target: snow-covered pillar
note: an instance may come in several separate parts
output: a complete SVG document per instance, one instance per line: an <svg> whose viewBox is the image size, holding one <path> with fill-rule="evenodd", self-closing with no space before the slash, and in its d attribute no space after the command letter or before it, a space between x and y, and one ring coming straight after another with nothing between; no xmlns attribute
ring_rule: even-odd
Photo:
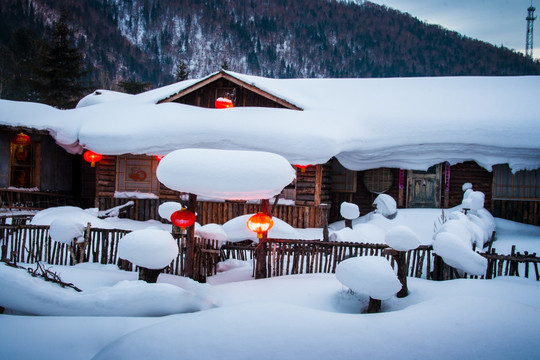
<svg viewBox="0 0 540 360"><path fill-rule="evenodd" d="M256 264L255 277L257 279L266 278L267 276L266 257L267 259L267 233L263 233L262 238L260 239L255 251ZM268 199L261 199L261 212L266 215L271 216L269 201Z"/></svg>
<svg viewBox="0 0 540 360"><path fill-rule="evenodd" d="M186 229L187 230L186 237L186 250L185 259L184 276L191 278L194 278L195 274L194 263L195 246L194 241L194 232L195 226L191 226ZM196 216L197 199L197 195L190 193L189 196L189 200L187 209L194 213Z"/></svg>

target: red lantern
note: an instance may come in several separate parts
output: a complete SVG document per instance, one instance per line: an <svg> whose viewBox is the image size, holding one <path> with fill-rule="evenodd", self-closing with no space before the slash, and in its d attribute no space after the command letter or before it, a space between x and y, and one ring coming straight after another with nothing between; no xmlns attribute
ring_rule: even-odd
<svg viewBox="0 0 540 360"><path fill-rule="evenodd" d="M259 211L258 213L250 217L246 223L249 230L256 232L259 239L262 238L265 233L271 229L274 223L271 216L265 214Z"/></svg>
<svg viewBox="0 0 540 360"><path fill-rule="evenodd" d="M226 98L220 97L215 101L215 108L218 109L232 108L233 107L233 103L232 100Z"/></svg>
<svg viewBox="0 0 540 360"><path fill-rule="evenodd" d="M155 157L158 162L162 160L161 159L166 155L155 155Z"/></svg>
<svg viewBox="0 0 540 360"><path fill-rule="evenodd" d="M84 160L91 163L91 167L94 167L96 162L99 162L102 158L103 156L100 154L87 150L84 154L83 156Z"/></svg>
<svg viewBox="0 0 540 360"><path fill-rule="evenodd" d="M309 164L305 165L301 165L297 164L295 166L300 169L301 172L305 172L306 168L312 165Z"/></svg>
<svg viewBox="0 0 540 360"><path fill-rule="evenodd" d="M181 208L183 209L176 211L172 213L170 219L173 224L183 230L188 227L192 226L195 222L196 221L196 217L194 213L190 211L185 208Z"/></svg>
<svg viewBox="0 0 540 360"><path fill-rule="evenodd" d="M17 146L17 152L22 152L24 147L25 146L29 145L31 141L30 137L22 132L19 133L11 138L11 143Z"/></svg>

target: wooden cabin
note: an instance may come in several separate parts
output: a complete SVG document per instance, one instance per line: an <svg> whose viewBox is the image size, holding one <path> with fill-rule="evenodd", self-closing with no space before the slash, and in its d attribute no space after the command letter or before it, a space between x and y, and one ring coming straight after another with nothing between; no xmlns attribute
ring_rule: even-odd
<svg viewBox="0 0 540 360"><path fill-rule="evenodd" d="M288 204L274 206L274 215L298 228L320 227L327 223L342 220L339 211L342 201L357 203L363 215L373 210L372 203L378 194L385 193L395 198L399 208L450 208L460 204L463 197L462 185L467 182L472 183L475 190L483 192L486 196L485 207L495 216L532 224L540 225L540 171L521 171L513 175L507 165L497 165L491 173L472 161L453 165L446 163L437 164L425 171L389 168L381 168L362 171L351 171L343 167L334 157L325 164L311 165L304 169L297 168L296 180L282 191L280 199ZM156 199L131 198L136 204L129 212L129 216L139 220L158 219L157 208L164 201L187 201L187 196L171 190L160 184L154 174L159 161L155 157L135 155L107 156L97 165L96 206L102 209L120 205L128 200L118 197L119 194L133 192L156 194ZM225 72L220 72L161 100L160 103L175 102L196 106L213 108L216 99L222 97L230 98L236 106L287 108L294 111L303 111L298 106L243 81ZM198 220L201 224L212 223L223 223L237 216L258 211L258 205L244 202L224 202L200 201L198 205Z"/></svg>
<svg viewBox="0 0 540 360"><path fill-rule="evenodd" d="M482 191L486 196L485 206L494 216L531 224L540 225L540 169L512 173L507 165L496 165L491 172L471 161L451 165L445 162L434 165L426 171L392 168L381 168L353 171L343 167L335 157L327 162L296 169L296 180L281 192L278 205L273 207L273 215L298 228L321 227L325 224L340 220L340 204L345 201L358 204L362 215L372 211L372 203L378 194L385 193L395 198L399 208L450 208L460 204L463 196L462 184L472 182L474 190ZM47 132L3 125L0 131L0 155L4 160L0 162L0 188L3 206L39 207L36 200L41 193L51 196L61 194L65 199L64 204L107 209L132 201L135 205L126 209L125 216L138 220L160 219L157 210L161 203L167 201L187 202L188 195L167 188L159 182L155 174L159 161L155 156L125 154L116 156L106 155L94 168L83 162L80 155L71 155L58 146ZM156 106L170 102L214 109L216 98L229 98L236 107L264 107L287 109L291 111L304 111L301 107L292 103L276 92L272 93L227 72L222 71L201 80L188 81L188 85L161 98ZM213 201L209 199L198 199L198 222L202 224L213 223L221 224L237 216L258 211L258 204L240 201ZM24 180L17 180L23 165L17 161L10 139L20 131L27 133L32 141L29 147L29 176Z"/></svg>

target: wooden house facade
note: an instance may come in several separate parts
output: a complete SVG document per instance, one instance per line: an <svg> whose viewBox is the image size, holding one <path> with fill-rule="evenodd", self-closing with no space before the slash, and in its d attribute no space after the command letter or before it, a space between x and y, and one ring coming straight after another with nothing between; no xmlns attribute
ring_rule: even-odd
<svg viewBox="0 0 540 360"><path fill-rule="evenodd" d="M472 183L474 190L482 191L486 197L485 206L494 216L540 226L540 170L520 171L514 174L503 164L494 166L491 172L471 161L452 165L443 162L433 166L426 171L392 168L383 168L355 171L344 168L335 157L324 164L311 165L304 169L296 168L296 180L282 191L279 203L272 208L273 215L298 228L321 227L328 223L340 220L340 204L345 201L357 204L362 215L372 211L372 203L378 194L384 193L393 197L400 208L450 208L460 204L463 197L462 185L467 182ZM80 155L69 155L46 132L23 128L31 137L32 167L30 179L23 183L16 181L17 165L14 156L14 147L10 139L22 129L3 126L0 133L0 188L3 206L25 203L5 200L14 194L31 193L20 189L38 188L31 196L36 197L38 193L61 194L71 198L71 203L83 207L95 206L103 210L134 201L134 206L125 209L125 216L138 220L159 219L157 208L165 201L179 201L186 205L188 195L169 189L158 181L155 171L160 161L154 156L127 154L115 156L107 155L94 167L82 162ZM217 98L229 98L236 107L262 107L287 109L291 111L303 111L300 107L277 95L222 71L161 98L156 106L162 103L175 102L198 107L213 108ZM209 223L223 223L235 217L258 211L258 204L239 201L216 201L199 199L197 204L198 222L203 225Z"/></svg>

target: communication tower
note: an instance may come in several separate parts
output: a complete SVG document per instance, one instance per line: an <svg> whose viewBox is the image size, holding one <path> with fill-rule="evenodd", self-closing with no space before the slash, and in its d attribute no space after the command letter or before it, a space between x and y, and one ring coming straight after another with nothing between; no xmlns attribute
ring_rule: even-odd
<svg viewBox="0 0 540 360"><path fill-rule="evenodd" d="M532 59L533 57L533 23L536 18L534 15L535 7L532 6L532 2L531 1L531 6L527 9L528 11L528 16L526 17L527 25L527 30L526 45L525 56Z"/></svg>

